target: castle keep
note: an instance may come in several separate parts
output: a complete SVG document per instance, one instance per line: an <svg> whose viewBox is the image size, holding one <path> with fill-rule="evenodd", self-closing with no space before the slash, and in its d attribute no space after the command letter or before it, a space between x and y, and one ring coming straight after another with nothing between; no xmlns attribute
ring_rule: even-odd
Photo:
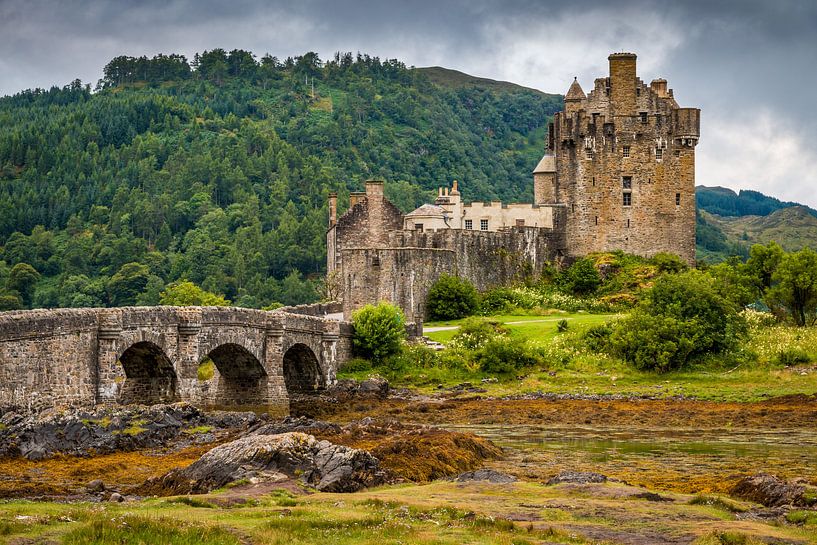
<svg viewBox="0 0 817 545"><path fill-rule="evenodd" d="M383 196L383 182L367 181L365 193L351 193L349 211L337 218L337 194L330 195L330 225L327 234L327 274L342 296L345 318L362 305L388 299L402 308L410 320L423 320L428 289L444 272L466 278L481 290L541 273L547 263L573 259L595 252L620 250L649 257L660 252L675 253L691 264L695 258L695 148L699 137L700 109L679 107L665 79L654 79L648 87L636 74L636 54L616 53L609 56L610 76L596 79L592 90L587 96L575 80L564 97L564 111L555 114L548 131L547 151L534 169L534 202L529 204L463 203L456 180L451 188L440 188L434 204L426 204L405 215Z"/></svg>

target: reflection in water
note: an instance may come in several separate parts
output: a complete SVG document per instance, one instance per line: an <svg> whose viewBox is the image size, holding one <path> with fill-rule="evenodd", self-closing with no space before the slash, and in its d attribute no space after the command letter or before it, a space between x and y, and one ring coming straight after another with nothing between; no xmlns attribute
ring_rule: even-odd
<svg viewBox="0 0 817 545"><path fill-rule="evenodd" d="M460 431L469 431L490 439L506 449L507 459L493 463L493 467L528 479L543 480L563 470L594 471L635 484L652 488L694 493L699 492L725 492L743 475L764 472L787 478L803 477L817 482L817 430L745 429L683 429L574 427L568 428L528 426L471 425L447 427Z"/></svg>

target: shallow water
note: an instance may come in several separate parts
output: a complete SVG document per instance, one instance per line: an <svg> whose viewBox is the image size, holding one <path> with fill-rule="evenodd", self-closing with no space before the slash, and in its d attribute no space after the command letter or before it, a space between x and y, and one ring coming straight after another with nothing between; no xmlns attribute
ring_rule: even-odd
<svg viewBox="0 0 817 545"><path fill-rule="evenodd" d="M805 478L813 483L817 481L817 430L789 429L701 429L625 428L585 426L563 427L523 425L451 425L450 430L469 431L490 439L506 449L506 458L491 465L497 469L529 479L544 480L564 470L593 471L634 484L660 489L692 493L725 492L743 475L764 472L787 478Z"/></svg>

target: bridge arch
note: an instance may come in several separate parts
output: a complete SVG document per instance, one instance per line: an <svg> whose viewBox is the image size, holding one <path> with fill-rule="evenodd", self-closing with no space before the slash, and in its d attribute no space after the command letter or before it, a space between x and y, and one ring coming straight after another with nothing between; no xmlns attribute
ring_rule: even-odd
<svg viewBox="0 0 817 545"><path fill-rule="evenodd" d="M247 348L239 344L231 342L227 342L218 346L207 352L203 359L208 358L213 362L215 369L215 381L209 396L209 403L218 406L260 406L268 402L268 375L261 361Z"/></svg>
<svg viewBox="0 0 817 545"><path fill-rule="evenodd" d="M118 360L122 367L125 375L124 381L120 389L118 401L123 404L139 403L146 404L166 403L176 401L177 376L173 364L162 348L153 342L142 340L132 344L119 356Z"/></svg>
<svg viewBox="0 0 817 545"><path fill-rule="evenodd" d="M287 349L283 356L283 373L287 392L293 394L316 391L325 387L325 379L318 358L313 350L304 343L295 343Z"/></svg>

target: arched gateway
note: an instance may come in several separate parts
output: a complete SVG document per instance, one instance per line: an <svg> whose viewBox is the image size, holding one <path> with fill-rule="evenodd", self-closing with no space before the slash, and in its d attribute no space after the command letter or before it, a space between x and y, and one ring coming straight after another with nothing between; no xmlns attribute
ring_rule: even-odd
<svg viewBox="0 0 817 545"><path fill-rule="evenodd" d="M290 393L322 388L334 383L336 369L351 356L351 324L322 317L327 312L335 312L322 305L314 307L298 307L298 313L282 309L271 312L247 309L208 307L132 307L109 309L60 309L0 313L0 409L37 410L55 406L91 406L99 404L142 403L185 401L203 405L261 407L275 413L288 413ZM214 363L213 380L200 381L197 376L199 364L208 359Z"/></svg>

